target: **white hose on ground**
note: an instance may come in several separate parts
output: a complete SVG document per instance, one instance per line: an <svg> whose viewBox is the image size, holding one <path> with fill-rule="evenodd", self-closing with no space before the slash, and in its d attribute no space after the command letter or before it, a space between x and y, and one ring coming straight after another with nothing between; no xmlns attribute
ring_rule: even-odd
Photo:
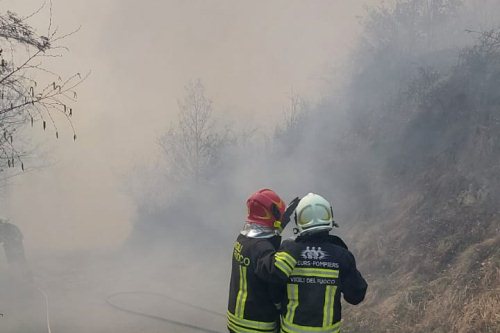
<svg viewBox="0 0 500 333"><path fill-rule="evenodd" d="M50 325L50 319L49 306L48 295L39 287L37 287L37 289L40 293L44 299L45 304L46 316L47 333L52 333Z"/></svg>
<svg viewBox="0 0 500 333"><path fill-rule="evenodd" d="M220 332L197 326L185 323L155 315L153 315L143 312L132 310L122 307L111 301L113 297L120 295L141 294L159 296L173 301L205 312L225 318L225 315L205 308L182 301L160 293L140 291L127 291L125 292L119 292L111 294L106 298L106 302L112 307L121 311L145 317L162 321L177 325L208 333L220 333Z"/></svg>

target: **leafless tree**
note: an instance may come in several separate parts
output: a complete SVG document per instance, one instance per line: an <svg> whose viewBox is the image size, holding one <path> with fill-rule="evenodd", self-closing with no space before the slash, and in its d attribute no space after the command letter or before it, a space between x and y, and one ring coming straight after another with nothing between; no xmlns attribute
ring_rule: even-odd
<svg viewBox="0 0 500 333"><path fill-rule="evenodd" d="M297 135L301 122L305 121L309 107L308 102L301 96L293 91L292 90L288 98L289 102L285 107L283 111L283 121L276 126L274 136L278 139L289 139L286 135Z"/></svg>
<svg viewBox="0 0 500 333"><path fill-rule="evenodd" d="M212 101L205 94L205 87L199 79L189 83L185 88L185 95L182 101L178 102L179 108L178 119L176 123L171 125L166 134L160 138L159 143L165 153L167 159L169 164L169 176L178 181L192 180L197 184L206 179L216 166L219 161L220 153L224 144L228 142L229 134L229 130L226 128L221 129L214 117Z"/></svg>
<svg viewBox="0 0 500 333"><path fill-rule="evenodd" d="M49 17L49 24L46 36L39 34L28 24L27 20L41 11L43 6L29 16L21 17L12 12L0 13L0 173L7 168L19 168L24 171L23 150L17 143L16 136L22 126L29 124L33 125L40 123L44 131L49 125L54 131L55 138L59 138L58 121L54 118L56 114L61 114L67 121L73 132L73 139L76 140L76 134L71 119L73 112L73 105L77 99L76 87L85 79L79 72L65 79L48 69L44 64L44 59L61 57L63 52L67 50L64 46L59 45L59 42L77 31L66 34L59 34L58 29L52 27L52 16Z"/></svg>
<svg viewBox="0 0 500 333"><path fill-rule="evenodd" d="M306 112L308 109L308 104L306 100L302 97L296 93L292 92L289 97L289 103L288 107L284 111L284 124L285 130L292 130L296 128L299 124L301 120L305 117Z"/></svg>

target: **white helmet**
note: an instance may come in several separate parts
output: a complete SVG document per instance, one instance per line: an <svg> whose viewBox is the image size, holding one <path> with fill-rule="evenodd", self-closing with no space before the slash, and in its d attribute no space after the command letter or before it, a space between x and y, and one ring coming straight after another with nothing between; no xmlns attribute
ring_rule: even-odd
<svg viewBox="0 0 500 333"><path fill-rule="evenodd" d="M334 224L333 217L333 211L332 206L326 199L319 195L313 193L309 193L301 199L295 211L295 222L300 236L306 233L321 231L326 230L328 231L332 229Z"/></svg>

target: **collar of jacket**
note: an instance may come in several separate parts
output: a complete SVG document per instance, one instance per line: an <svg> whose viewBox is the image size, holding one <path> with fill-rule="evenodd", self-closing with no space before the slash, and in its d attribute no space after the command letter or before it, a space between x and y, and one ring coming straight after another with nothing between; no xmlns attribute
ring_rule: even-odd
<svg viewBox="0 0 500 333"><path fill-rule="evenodd" d="M311 240L322 241L326 241L328 240L330 236L328 231L324 230L323 231L307 233L303 235L301 235L297 237L297 241L304 241Z"/></svg>
<svg viewBox="0 0 500 333"><path fill-rule="evenodd" d="M269 238L273 237L277 235L277 232L275 228L258 225L254 223L250 223L246 222L244 226L240 233L241 234L247 237L252 238Z"/></svg>
<svg viewBox="0 0 500 333"><path fill-rule="evenodd" d="M316 233L308 234L302 236L298 236L296 240L299 242L303 241L303 242L307 241L322 242L328 242L336 245L348 250L348 247L344 241L338 236L329 234L328 231L324 231Z"/></svg>

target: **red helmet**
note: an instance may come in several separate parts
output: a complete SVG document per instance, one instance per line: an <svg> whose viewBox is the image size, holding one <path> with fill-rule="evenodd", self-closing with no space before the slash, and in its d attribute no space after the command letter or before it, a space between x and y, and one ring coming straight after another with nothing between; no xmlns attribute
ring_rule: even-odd
<svg viewBox="0 0 500 333"><path fill-rule="evenodd" d="M280 219L285 210L285 202L273 191L269 189L261 189L249 197L247 201L248 214L246 222L258 224L264 226L274 227L274 222Z"/></svg>

